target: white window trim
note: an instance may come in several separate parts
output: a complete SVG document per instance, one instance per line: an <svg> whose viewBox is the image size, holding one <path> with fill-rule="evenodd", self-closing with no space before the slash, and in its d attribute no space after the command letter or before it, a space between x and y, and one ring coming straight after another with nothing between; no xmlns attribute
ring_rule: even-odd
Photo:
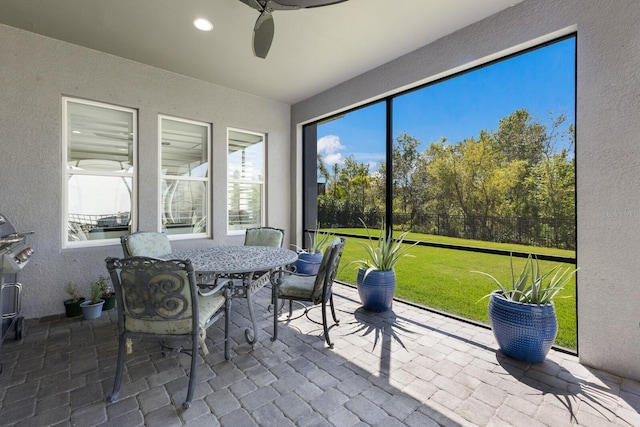
<svg viewBox="0 0 640 427"><path fill-rule="evenodd" d="M229 132L232 131L254 135L262 137L264 146L262 171L263 169L263 180L259 181L241 180L236 180L239 182L249 184L262 184L261 199L261 211L260 226L265 226L266 222L266 195L267 173L266 167L267 139L266 133L260 132L250 131L238 128L227 128L226 143L226 154L225 165L227 170L225 174L226 178L225 190L226 198L225 202L226 210L226 227L228 236L243 235L247 232L244 230L229 230L229 202L228 204L229 195L228 190L229 184L236 181L230 179L228 175L229 136Z"/></svg>
<svg viewBox="0 0 640 427"><path fill-rule="evenodd" d="M67 155L68 151L68 127L67 123L68 115L68 103L70 102L106 108L131 113L133 126L132 135L133 145L132 149L133 167L133 173L128 173L124 172L119 176L130 177L132 181L132 194L130 218L130 232L136 231L138 210L137 205L138 196L137 183L137 170L138 126L138 113L136 109L124 107L106 103L91 101L78 98L62 96L62 152L61 165L63 169L62 180L63 197L62 204L61 239L63 249L72 248L106 246L116 244L120 244L120 239L116 238L89 240L73 241L68 241L69 195L69 184L68 179L70 172L67 167L68 161ZM74 170L73 175L93 175L114 176L113 174L103 173L96 171L82 171Z"/></svg>
<svg viewBox="0 0 640 427"><path fill-rule="evenodd" d="M212 128L210 123L180 118L173 116L158 114L158 159L157 163L158 185L158 217L157 230L162 231L163 202L162 197L162 179L207 182L206 198L205 202L207 211L206 214L206 231L202 233L168 234L169 240L181 240L206 237L211 237L212 231L212 207L211 203L212 181ZM202 126L207 129L207 160L209 165L209 169L206 178L185 177L177 178L174 176L162 174L162 120L165 119Z"/></svg>

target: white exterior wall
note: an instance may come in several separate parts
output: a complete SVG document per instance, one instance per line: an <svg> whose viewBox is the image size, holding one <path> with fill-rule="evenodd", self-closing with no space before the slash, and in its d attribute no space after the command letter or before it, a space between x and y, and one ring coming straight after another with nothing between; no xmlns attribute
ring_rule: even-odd
<svg viewBox="0 0 640 427"><path fill-rule="evenodd" d="M27 318L35 318L64 312L63 300L69 298L64 291L66 283L72 281L80 286L85 297L89 295L89 285L101 275L107 275L104 259L108 256L122 256L120 245L79 249L62 249L61 215L63 199L62 136L62 96L77 97L138 109L139 142L138 159L139 230L155 230L158 223L158 113L212 123L213 239L174 240L173 247L218 245L223 243L242 244L243 236L227 237L226 232L226 127L267 133L267 225L285 229L288 240L290 202L288 193L280 190L289 186L289 165L290 113L289 105L203 82L117 57L0 24L0 210L20 231L34 230L29 242L36 252L19 276L19 281L23 283L22 315Z"/></svg>
<svg viewBox="0 0 640 427"><path fill-rule="evenodd" d="M293 106L292 111L292 147L296 152L291 164L296 177L300 177L300 124L346 109L397 91L453 73L555 37L577 30L577 131L576 154L577 163L578 277L578 352L582 363L630 378L640 379L640 248L640 198L638 191L640 180L640 30L640 2L633 0L600 1L592 0L526 0L519 4ZM301 200L300 179L292 183L292 198ZM292 222L291 228L298 231L301 218L299 214Z"/></svg>

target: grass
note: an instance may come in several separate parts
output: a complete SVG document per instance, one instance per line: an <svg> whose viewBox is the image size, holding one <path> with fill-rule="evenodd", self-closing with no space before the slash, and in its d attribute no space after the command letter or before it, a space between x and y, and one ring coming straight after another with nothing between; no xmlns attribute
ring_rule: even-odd
<svg viewBox="0 0 640 427"><path fill-rule="evenodd" d="M397 282L396 297L472 320L488 324L487 308L488 299L481 299L486 295L496 289L496 285L487 277L476 273L471 273L472 270L484 271L491 274L503 283L510 283L510 257L498 255L422 246L416 246L409 251L414 257L406 257L399 261L396 267ZM559 326L557 345L573 350L577 348L575 281L575 276L554 299ZM365 257L365 251L357 242L366 242L366 239L348 237L337 279L352 284L356 284L357 266L348 262ZM470 241L477 246L502 248L529 252L568 256L575 256L573 251L566 251L517 245L498 244L487 242ZM437 236L413 234L406 239L444 242ZM527 259L514 258L514 268L518 273ZM466 240L443 237L447 243L463 245ZM541 270L546 271L554 266L554 262L540 261ZM351 229L333 229L334 232L352 233ZM360 229L359 234L367 233Z"/></svg>

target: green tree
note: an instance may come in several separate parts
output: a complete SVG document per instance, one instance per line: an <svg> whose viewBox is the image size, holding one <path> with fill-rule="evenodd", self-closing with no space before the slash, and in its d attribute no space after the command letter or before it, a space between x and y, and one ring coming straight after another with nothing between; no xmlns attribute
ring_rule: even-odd
<svg viewBox="0 0 640 427"><path fill-rule="evenodd" d="M488 217L496 215L507 198L509 193L522 178L525 170L525 161L516 161L508 163L503 161L504 157L492 136L486 132L481 131L479 139L470 138L454 145L432 144L430 151L431 158L429 169L433 184L440 186L439 195L463 214L468 222L468 226L473 230L479 227L486 227Z"/></svg>
<svg viewBox="0 0 640 427"><path fill-rule="evenodd" d="M412 228L416 216L421 209L421 201L425 188L421 185L423 180L417 179L416 171L420 157L418 150L421 141L409 135L403 131L396 139L392 149L394 209L394 212L409 214L409 222L408 226Z"/></svg>

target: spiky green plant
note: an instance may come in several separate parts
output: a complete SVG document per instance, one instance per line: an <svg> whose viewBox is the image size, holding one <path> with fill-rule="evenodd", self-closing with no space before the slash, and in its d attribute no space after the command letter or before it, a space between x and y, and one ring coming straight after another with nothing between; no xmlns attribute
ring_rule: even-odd
<svg viewBox="0 0 640 427"><path fill-rule="evenodd" d="M393 270L400 259L405 256L413 256L408 253L411 248L417 244L417 242L410 245L403 244L404 239L409 232L404 232L395 239L388 231L384 222L382 223L378 237L374 239L365 223L360 219L367 232L368 244L358 242L366 250L366 257L352 261L347 265L355 263L366 269L364 276L365 277L372 271L378 270L383 271Z"/></svg>
<svg viewBox="0 0 640 427"><path fill-rule="evenodd" d="M80 300L81 296L80 297L78 286L72 283L73 282L68 282L66 286L66 291L69 295L73 303L77 303Z"/></svg>
<svg viewBox="0 0 640 427"><path fill-rule="evenodd" d="M533 304L548 304L561 291L578 269L573 269L570 267L560 270L560 263L546 273L542 274L540 270L538 259L530 254L519 275L516 277L513 265L513 257L511 257L511 272L512 280L511 287L504 286L500 281L490 274L482 271L472 271L489 277L497 284L500 289L499 295L506 299L518 302ZM484 296L481 300L490 296L490 294ZM545 283L546 278L550 279Z"/></svg>
<svg viewBox="0 0 640 427"><path fill-rule="evenodd" d="M99 280L95 282L91 285L91 304L97 304L100 300L102 297L104 278L101 276Z"/></svg>
<svg viewBox="0 0 640 427"><path fill-rule="evenodd" d="M111 286L110 282L106 277L101 275L96 283L100 286L101 292L101 298L105 298L114 294L113 288Z"/></svg>
<svg viewBox="0 0 640 427"><path fill-rule="evenodd" d="M313 232L309 232L309 247L305 249L294 245L300 253L316 253L323 252L326 247L334 236L330 233L319 231L320 226L318 222L316 225L316 230Z"/></svg>

